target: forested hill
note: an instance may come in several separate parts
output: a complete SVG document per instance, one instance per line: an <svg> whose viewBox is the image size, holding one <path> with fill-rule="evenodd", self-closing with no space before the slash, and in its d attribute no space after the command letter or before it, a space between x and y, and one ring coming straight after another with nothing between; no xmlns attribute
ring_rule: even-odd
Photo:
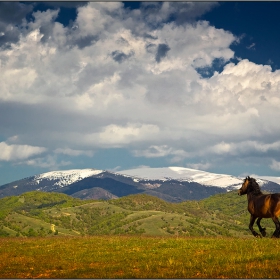
<svg viewBox="0 0 280 280"><path fill-rule="evenodd" d="M168 235L185 236L252 236L248 229L249 217L246 197L239 197L235 191L222 194L218 194L199 201L186 201L179 203L170 203L153 196L142 194L129 195L118 199L106 200L83 200L59 193L51 193L34 191L15 196L6 197L0 200L0 236L44 236L65 235L76 236L116 234L135 234L164 236ZM274 225L269 219L263 222L269 232L273 232Z"/></svg>

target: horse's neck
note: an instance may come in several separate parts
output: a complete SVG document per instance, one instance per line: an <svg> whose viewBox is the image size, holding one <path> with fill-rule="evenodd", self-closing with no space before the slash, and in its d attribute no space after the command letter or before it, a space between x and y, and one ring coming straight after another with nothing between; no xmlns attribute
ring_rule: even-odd
<svg viewBox="0 0 280 280"><path fill-rule="evenodd" d="M251 192L249 193L247 193L247 200L250 201L248 200L252 199L253 195Z"/></svg>
<svg viewBox="0 0 280 280"><path fill-rule="evenodd" d="M249 193L251 193L254 197L255 195L255 197L263 194L260 189L259 185L255 182L256 183L252 183L252 184L249 188Z"/></svg>
<svg viewBox="0 0 280 280"><path fill-rule="evenodd" d="M248 201L255 198L256 197L260 196L262 193L256 194L253 192L249 192L248 194L247 192L247 197Z"/></svg>

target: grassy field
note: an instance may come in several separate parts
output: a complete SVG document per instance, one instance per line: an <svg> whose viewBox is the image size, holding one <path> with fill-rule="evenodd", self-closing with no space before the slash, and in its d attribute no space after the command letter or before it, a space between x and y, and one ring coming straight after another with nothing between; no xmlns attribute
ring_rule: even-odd
<svg viewBox="0 0 280 280"><path fill-rule="evenodd" d="M280 239L262 238L202 237L178 237L110 236L72 237L57 237L7 238L0 238L0 278L7 278L209 278L280 278L279 260L280 256Z"/></svg>

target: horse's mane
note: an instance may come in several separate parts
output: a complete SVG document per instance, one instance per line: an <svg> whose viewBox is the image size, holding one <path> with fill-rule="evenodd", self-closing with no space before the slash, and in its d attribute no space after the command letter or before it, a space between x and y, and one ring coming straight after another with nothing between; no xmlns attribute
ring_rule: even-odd
<svg viewBox="0 0 280 280"><path fill-rule="evenodd" d="M247 177L249 178L247 178L249 181L248 191L254 194L254 195L258 195L263 194L260 189L260 186L259 185L254 178Z"/></svg>

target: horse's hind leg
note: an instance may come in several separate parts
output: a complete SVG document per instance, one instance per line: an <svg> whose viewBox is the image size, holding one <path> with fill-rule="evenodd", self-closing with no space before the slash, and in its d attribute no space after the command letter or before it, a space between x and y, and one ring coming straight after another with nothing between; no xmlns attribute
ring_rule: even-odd
<svg viewBox="0 0 280 280"><path fill-rule="evenodd" d="M280 225L279 221L277 217L273 217L272 219L275 224L276 228L272 236L273 237L279 238L280 232Z"/></svg>
<svg viewBox="0 0 280 280"><path fill-rule="evenodd" d="M259 230L261 233L264 238L266 235L266 228L261 227L261 226L260 222L262 218L258 218L256 223L257 223Z"/></svg>
<svg viewBox="0 0 280 280"><path fill-rule="evenodd" d="M251 214L249 228L254 236L256 237L260 237L262 236L258 234L253 228L254 223L256 219L256 217L252 215Z"/></svg>

